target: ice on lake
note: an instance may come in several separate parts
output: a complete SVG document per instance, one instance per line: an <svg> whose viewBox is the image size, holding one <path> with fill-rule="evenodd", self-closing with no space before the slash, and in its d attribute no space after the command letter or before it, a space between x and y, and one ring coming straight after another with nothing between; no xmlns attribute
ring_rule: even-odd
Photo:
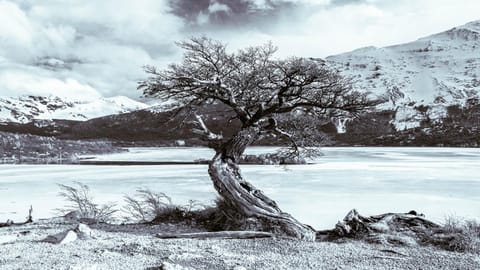
<svg viewBox="0 0 480 270"><path fill-rule="evenodd" d="M449 216L480 219L480 149L466 148L412 148L334 147L321 149L324 155L314 160L315 164L307 165L274 166L246 165L241 166L244 177L278 202L279 206L303 222L320 229L332 228L352 207L367 215L389 212L406 212L414 210L425 214L427 218L440 222ZM125 194L132 194L139 186L166 193L177 203L185 203L191 199L210 204L217 196L208 175L206 165L107 166L85 165L0 165L0 221L11 219L23 221L31 204L34 209L34 218L48 217L57 214L54 210L66 204L57 195L59 191L57 183L70 184L74 181L79 181L90 186L97 202L115 201L121 205ZM211 158L214 152L205 148L131 148L131 152L99 156L96 160L113 161L188 161ZM248 149L249 154L273 151L273 148L256 147Z"/></svg>

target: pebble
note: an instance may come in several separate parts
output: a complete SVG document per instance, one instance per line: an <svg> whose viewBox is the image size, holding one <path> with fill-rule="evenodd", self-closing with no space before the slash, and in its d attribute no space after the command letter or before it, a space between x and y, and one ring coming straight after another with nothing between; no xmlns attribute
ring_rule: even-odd
<svg viewBox="0 0 480 270"><path fill-rule="evenodd" d="M78 235L73 231L69 230L65 235L59 242L59 244L65 244L73 242L77 240L78 239Z"/></svg>
<svg viewBox="0 0 480 270"><path fill-rule="evenodd" d="M78 239L78 235L73 231L71 230L67 230L69 231L62 232L55 234L47 236L46 238L41 241L44 242L55 244L65 244L73 242L77 240Z"/></svg>
<svg viewBox="0 0 480 270"><path fill-rule="evenodd" d="M184 267L180 265L167 262L163 262L161 266L161 269L164 270L190 270L191 268Z"/></svg>

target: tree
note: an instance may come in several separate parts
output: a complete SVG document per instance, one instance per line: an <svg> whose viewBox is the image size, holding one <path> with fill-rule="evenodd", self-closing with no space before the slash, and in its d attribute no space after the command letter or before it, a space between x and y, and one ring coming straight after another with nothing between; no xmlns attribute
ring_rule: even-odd
<svg viewBox="0 0 480 270"><path fill-rule="evenodd" d="M246 228L309 240L315 240L315 229L301 223L280 209L276 203L242 177L238 165L239 160L247 147L262 137L271 134L287 138L291 141L295 155L300 153L296 138L288 130L280 129L285 114L324 117L330 117L355 113L363 110L373 104L367 98L365 93L354 91L347 80L343 78L336 72L331 70L320 60L293 57L282 60L273 58L277 48L270 43L260 46L249 47L233 53L227 52L226 44L204 37L200 37L177 43L184 51L183 60L180 64L172 64L162 71L150 66L145 67L149 78L139 83L139 87L146 96L179 102L182 108L193 108L206 105L221 104L225 106L236 120L240 122L240 127L232 137L225 138L211 131L204 122L202 115L195 113L194 118L198 128L193 131L202 135L217 152L209 164L208 171L215 188L228 205L247 218ZM298 125L282 125L288 127L298 127Z"/></svg>

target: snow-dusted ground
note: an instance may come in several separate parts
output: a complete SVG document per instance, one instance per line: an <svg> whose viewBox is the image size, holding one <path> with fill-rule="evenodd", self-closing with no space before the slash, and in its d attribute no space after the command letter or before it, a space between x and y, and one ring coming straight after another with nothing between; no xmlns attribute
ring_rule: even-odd
<svg viewBox="0 0 480 270"><path fill-rule="evenodd" d="M352 208L356 208L363 214L378 214L386 212L406 212L413 209L423 213L430 219L440 222L446 217L453 215L460 217L480 219L480 149L446 148L322 148L325 155L315 160L315 165L266 166L254 165L242 165L242 171L247 179L277 201L281 207L302 221L319 229L330 228ZM207 167L203 165L123 166L68 165L0 165L0 222L8 218L22 222L30 205L34 207L34 218L47 217L56 213L52 210L66 204L57 195L59 190L55 183L71 184L74 180L90 185L94 197L100 202L111 201L122 203L124 194L132 194L137 187L146 187L169 194L176 203L186 203L190 198L206 203L212 202L216 195L207 173ZM155 161L162 160L186 161L201 158L210 158L213 154L212 150L201 148L134 148L130 152L97 157L102 160L122 160ZM271 152L272 148L257 147L249 149L248 153Z"/></svg>

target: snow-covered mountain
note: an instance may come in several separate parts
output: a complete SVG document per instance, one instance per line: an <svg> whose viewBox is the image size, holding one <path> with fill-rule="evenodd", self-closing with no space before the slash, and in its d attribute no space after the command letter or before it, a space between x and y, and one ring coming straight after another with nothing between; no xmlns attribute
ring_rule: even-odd
<svg viewBox="0 0 480 270"><path fill-rule="evenodd" d="M379 109L392 110L396 111L393 123L398 130L419 126L421 122L428 119L434 121L439 119L446 115L446 108L450 105L457 105L464 106L468 103L478 102L480 94L480 20L436 34L409 43L381 48L371 47L362 48L351 52L328 57L327 61L336 68L344 75L353 79L355 88L364 91L371 91L372 95L384 99L386 102L378 107Z"/></svg>
<svg viewBox="0 0 480 270"><path fill-rule="evenodd" d="M35 119L54 119L77 120L82 121L98 117L114 114L124 113L136 110L148 108L149 105L136 101L124 96L120 96L108 98L101 98L91 101L74 101L52 96L47 97L37 96L22 96L20 97L0 97L0 122L8 122L27 123Z"/></svg>

